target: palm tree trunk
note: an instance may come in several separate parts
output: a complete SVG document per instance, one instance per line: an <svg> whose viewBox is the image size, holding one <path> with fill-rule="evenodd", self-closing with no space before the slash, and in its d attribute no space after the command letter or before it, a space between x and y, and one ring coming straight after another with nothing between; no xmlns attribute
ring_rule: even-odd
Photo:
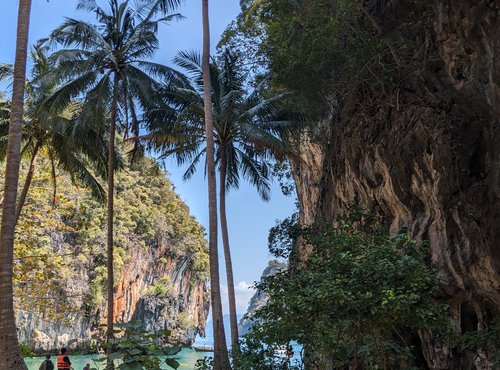
<svg viewBox="0 0 500 370"><path fill-rule="evenodd" d="M51 207L52 211L54 209L56 205L57 185L57 176L56 171L55 160L53 152L49 148L48 153L51 166L51 173L53 189L52 200L51 199L52 204Z"/></svg>
<svg viewBox="0 0 500 370"><path fill-rule="evenodd" d="M203 40L203 52L202 63L203 81L205 125L206 141L207 145L206 154L208 182L209 214L209 246L210 268L211 292L212 311L214 340L214 369L221 370L230 369L224 330L220 287L218 258L217 235L217 203L214 148L212 106L211 91L210 69L209 65L210 51L209 19L208 14L208 0L202 0Z"/></svg>
<svg viewBox="0 0 500 370"><path fill-rule="evenodd" d="M220 197L219 202L221 226L223 245L226 270L227 284L228 288L229 308L230 316L231 336L232 350L237 352L238 346L238 325L237 320L233 271L231 254L228 231L226 212L226 188L225 184L226 180L226 171L227 161L225 147L220 147L220 178L219 187Z"/></svg>
<svg viewBox="0 0 500 370"><path fill-rule="evenodd" d="M24 94L26 71L27 50L31 4L31 0L20 0L19 5L14 72L13 91L9 128L3 205L0 238L0 368L12 370L27 370L20 349L18 341L13 303L13 255L14 237L16 218L16 203L19 175L21 140L21 129L23 116Z"/></svg>
<svg viewBox="0 0 500 370"><path fill-rule="evenodd" d="M116 119L117 113L119 72L114 72L114 78L113 97L111 109L111 119L109 131L108 156L108 194L107 211L108 215L107 230L107 288L108 292L107 303L107 338L108 342L113 338L114 320L114 278L113 257L114 248L113 244L114 198L114 166L115 138ZM113 363L109 358L109 354L114 350L110 347L107 351L108 355L107 364L108 369L113 369Z"/></svg>
<svg viewBox="0 0 500 370"><path fill-rule="evenodd" d="M42 140L37 140L33 149L28 172L17 204L16 211L16 225L18 221L21 213L24 206L25 202L32 180L35 168L37 155L40 148L42 144Z"/></svg>

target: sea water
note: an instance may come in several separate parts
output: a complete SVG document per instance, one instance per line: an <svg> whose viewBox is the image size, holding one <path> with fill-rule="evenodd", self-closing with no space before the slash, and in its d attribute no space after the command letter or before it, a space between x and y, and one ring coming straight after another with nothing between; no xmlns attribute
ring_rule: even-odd
<svg viewBox="0 0 500 370"><path fill-rule="evenodd" d="M197 360L202 359L206 356L213 356L213 353L201 352L195 352L193 349L185 348L178 353L172 356L171 357L177 360L180 364L179 369L194 369ZM87 363L91 364L91 368L101 369L105 369L105 361L97 361L103 356L95 355L69 355L74 370L82 370ZM38 370L40 365L44 361L45 357L24 358L29 370ZM55 365L56 363L57 355L50 358ZM163 363L161 369L172 369Z"/></svg>

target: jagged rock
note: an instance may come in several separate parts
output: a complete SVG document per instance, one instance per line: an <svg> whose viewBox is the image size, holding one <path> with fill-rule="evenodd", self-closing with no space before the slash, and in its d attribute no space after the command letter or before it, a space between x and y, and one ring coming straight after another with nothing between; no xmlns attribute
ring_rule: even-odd
<svg viewBox="0 0 500 370"><path fill-rule="evenodd" d="M139 167L133 167L117 174L117 182L121 187L115 201L115 224L116 244L121 243L122 247L115 249L115 255L122 253L115 261L114 323L122 323L137 320L142 322L144 328L152 332L168 329L172 330L172 341L179 343L192 343L197 334L204 336L209 304L207 283L208 269L208 253L203 228L190 215L187 207L172 190L172 186L164 174L151 171L152 162L146 159ZM90 199L89 194L73 186L69 179L62 177L64 184L61 197L66 197L70 212L62 206L49 221L64 224L60 231L45 232L45 224L35 224L32 228L40 227L50 238L40 246L34 241L29 241L54 258L62 256L53 276L42 282L35 279L19 285L19 289L15 292L17 307L16 317L19 341L26 343L38 352L52 351L65 346L72 340L72 348L85 350L92 347L93 336L103 334L103 326L107 320L107 309L105 289L105 213L97 202ZM80 216L79 212L88 212L90 224L81 229L71 227L77 225L83 221L71 219L72 215ZM37 301L22 300L22 294L27 290ZM42 295L37 290L42 284L52 285L49 290L44 290ZM46 184L35 178L41 187ZM84 209L80 210L75 198Z"/></svg>
<svg viewBox="0 0 500 370"><path fill-rule="evenodd" d="M239 334L242 336L249 332L254 322L254 316L258 310L266 305L269 298L268 295L260 290L257 290L250 300L248 308L246 313L241 319L239 323ZM268 266L264 270L261 276L260 281L262 282L265 277L271 276L285 269L286 269L286 264L275 260L271 260L273 261L269 261Z"/></svg>
<svg viewBox="0 0 500 370"><path fill-rule="evenodd" d="M294 161L294 172L300 205L300 222L305 225L320 220L335 222L335 217L355 202L383 216L389 229L394 232L407 228L411 237L430 242L432 263L446 276L441 299L451 306L451 318L462 333L483 330L500 316L500 158L500 18L498 1L436 0L434 16L435 47L432 66L412 74L393 98L395 102L361 122L351 118L345 112L340 120L331 123L330 136L326 143L317 144L304 135L301 145L301 161ZM429 333L420 333L421 349L430 369L488 369L488 361L479 360L494 355L464 350Z"/></svg>
<svg viewBox="0 0 500 370"><path fill-rule="evenodd" d="M30 342L34 351L42 351L45 349L50 347L52 343L52 339L46 334L37 329L36 329L32 331L31 335Z"/></svg>

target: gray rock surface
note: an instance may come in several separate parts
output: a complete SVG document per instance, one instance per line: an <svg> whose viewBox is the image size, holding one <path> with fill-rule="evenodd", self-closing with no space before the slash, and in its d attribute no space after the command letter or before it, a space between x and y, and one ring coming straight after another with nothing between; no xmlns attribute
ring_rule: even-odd
<svg viewBox="0 0 500 370"><path fill-rule="evenodd" d="M255 315L258 310L266 305L269 299L268 295L260 290L257 290L255 294L252 297L249 303L249 306L246 313L242 318L239 323L239 335L242 336L248 333L252 327L254 320ZM286 264L275 260L271 260L273 261L269 261L268 266L264 270L261 276L260 281L269 276L271 276L285 269L286 269Z"/></svg>

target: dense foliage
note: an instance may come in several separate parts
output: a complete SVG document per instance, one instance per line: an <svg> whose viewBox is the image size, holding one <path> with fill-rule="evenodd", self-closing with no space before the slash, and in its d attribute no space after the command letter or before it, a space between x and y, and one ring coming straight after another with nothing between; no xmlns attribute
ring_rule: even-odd
<svg viewBox="0 0 500 370"><path fill-rule="evenodd" d="M432 2L427 0L411 0L406 8L413 9L413 13L399 23L394 21L396 4L385 6L376 1L342 0L303 0L299 1L277 0L241 0L242 11L237 20L228 27L221 42L221 46L229 46L246 57L248 65L252 66L253 78L260 79L263 74L267 74L273 85L282 87L301 95L309 116L319 118L329 114L339 103L337 99L348 100L362 91L365 97L377 89L383 93L388 83L396 87L401 77L398 71L402 64L420 66L425 53L426 28L431 26Z"/></svg>
<svg viewBox="0 0 500 370"><path fill-rule="evenodd" d="M90 191L80 187L78 181L74 184L69 176L58 170L56 180L57 192L53 208L53 194L52 169L48 160L42 160L27 199L25 212L20 219L16 234L14 283L16 291L16 309L32 312L40 318L48 318L65 322L68 312L73 312L75 308L71 306L72 297L66 297L65 284L80 273L82 268L86 269L91 281L88 293L84 298L88 311L92 312L103 304L106 281L105 235L106 215L103 205L90 195ZM168 255L159 256L159 263L182 256L188 260L192 271L192 283L206 279L208 270L208 257L203 227L189 214L189 209L175 193L169 180L151 159L143 159L117 174L118 185L115 211L116 221L115 266L118 278L122 267L128 261L131 249L153 246L160 242L169 243ZM21 173L26 173L26 163Z"/></svg>
<svg viewBox="0 0 500 370"><path fill-rule="evenodd" d="M249 350L243 353L243 361L248 357L281 345L296 342L305 348L308 363L339 368L364 365L370 368L394 368L412 357L412 337L407 333L419 330L446 330L446 306L435 303L434 299L438 291L439 277L436 271L426 265L426 247L408 239L405 234L390 234L382 230L376 220L359 214L342 219L336 227L315 227L292 232L296 245L308 257L291 263L289 269L266 279L257 287L271 296L268 305L259 311L253 331L248 339ZM251 369L267 369L283 367L256 366ZM285 233L294 229L286 222Z"/></svg>
<svg viewBox="0 0 500 370"><path fill-rule="evenodd" d="M151 333L143 329L141 321L132 321L132 322L116 325L116 332L120 334L109 342L102 338L96 338L96 350L101 343L104 347L112 348L112 352L109 356L112 361L116 364L116 368L123 370L159 370L165 366L170 369L177 369L180 365L178 361L172 356L180 351L183 347L176 346L172 347L160 345L162 338L169 337L171 333L168 329L155 333ZM106 358L103 357L95 362L105 362ZM93 367L92 370L97 370Z"/></svg>

